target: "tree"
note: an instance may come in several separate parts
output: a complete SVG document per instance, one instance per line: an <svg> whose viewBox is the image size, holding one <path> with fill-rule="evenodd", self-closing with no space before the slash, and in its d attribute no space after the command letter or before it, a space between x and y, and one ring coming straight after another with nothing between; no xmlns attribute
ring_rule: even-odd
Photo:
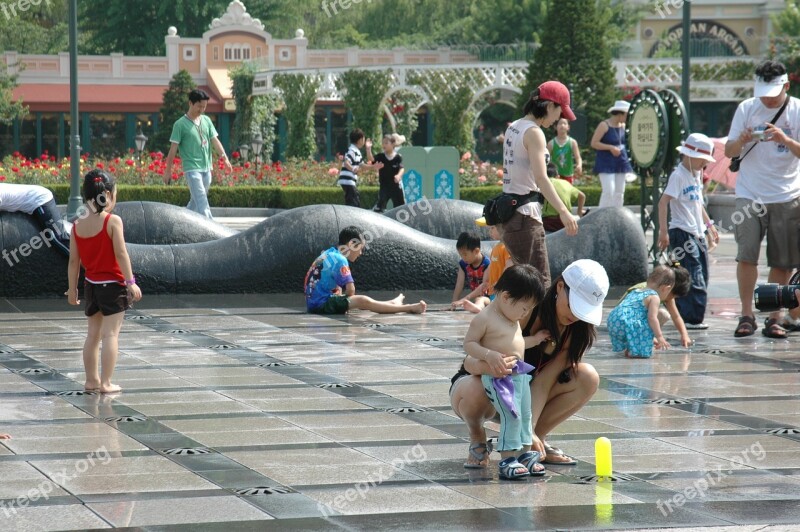
<svg viewBox="0 0 800 532"><path fill-rule="evenodd" d="M470 10L470 32L473 42L491 44L496 44L518 42L537 42L547 14L547 2L543 0L485 0L478 2L474 2Z"/></svg>
<svg viewBox="0 0 800 532"><path fill-rule="evenodd" d="M14 51L24 54L54 54L67 49L68 42L67 11L65 2L42 2L38 5L29 5L27 10L22 11L14 4L9 2L5 9L4 16L0 16L0 50L7 51Z"/></svg>
<svg viewBox="0 0 800 532"><path fill-rule="evenodd" d="M255 73L254 67L248 63L243 63L229 71L229 77L232 81L232 93L236 106L236 112L233 125L233 140L234 146L239 146L243 144L249 144L251 142L253 114L251 102L252 98L252 90Z"/></svg>
<svg viewBox="0 0 800 532"><path fill-rule="evenodd" d="M14 101L12 93L17 84L17 74L9 75L8 68L4 65L0 65L0 123L9 124L15 119L22 119L28 112L28 108L23 104L21 100Z"/></svg>
<svg viewBox="0 0 800 532"><path fill-rule="evenodd" d="M305 159L313 157L316 151L316 145L312 110L317 97L317 92L321 81L320 76L296 74L276 74L273 79L274 85L281 91L285 105L284 114L288 127L288 138L287 157L301 158Z"/></svg>
<svg viewBox="0 0 800 532"><path fill-rule="evenodd" d="M796 97L800 96L800 41L798 37L800 33L800 0L787 0L785 10L773 16L773 20L775 28L775 36L771 48L771 54L772 58L781 62L786 66L790 81L790 94Z"/></svg>
<svg viewBox="0 0 800 532"><path fill-rule="evenodd" d="M225 12L230 0L173 0L166 2L159 0L136 0L135 4L113 0L94 0L90 2L78 2L79 10L80 31L84 32L88 38L82 47L82 53L99 54L120 53L137 56L163 56L165 52L165 37L170 26L175 26L180 36L199 37L209 28L211 21Z"/></svg>
<svg viewBox="0 0 800 532"><path fill-rule="evenodd" d="M608 30L613 12L609 0L550 0L547 17L542 35L542 45L535 51L533 60L529 64L525 85L521 96L520 107L526 102L531 91L547 80L559 80L572 90L572 108L584 110L590 126L606 118L608 106L616 99L615 77L608 37Z"/></svg>
<svg viewBox="0 0 800 532"><path fill-rule="evenodd" d="M165 154L169 148L169 139L172 132L173 124L185 114L189 105L188 94L197 87L190 74L185 70L181 70L174 75L164 93L163 100L163 104L160 110L159 128L153 139L151 145L156 150L162 150Z"/></svg>
<svg viewBox="0 0 800 532"><path fill-rule="evenodd" d="M378 139L381 134L381 128L384 98L391 86L391 78L390 71L349 70L341 75L336 81L337 89L344 94L344 104L351 111L353 118L352 129L361 128L367 138Z"/></svg>
<svg viewBox="0 0 800 532"><path fill-rule="evenodd" d="M260 131L262 135L263 145L261 157L261 161L271 161L275 142L277 137L276 130L277 116L275 113L279 106L281 101L278 95L274 93L257 96L252 99L252 115L251 130L253 134Z"/></svg>
<svg viewBox="0 0 800 532"><path fill-rule="evenodd" d="M434 144L441 146L453 146L462 153L472 151L475 143L472 127L474 115L471 105L473 97L473 86L479 86L478 74L473 71L434 70L420 72L411 77L410 82L422 86L431 99L429 107L432 113L434 122Z"/></svg>

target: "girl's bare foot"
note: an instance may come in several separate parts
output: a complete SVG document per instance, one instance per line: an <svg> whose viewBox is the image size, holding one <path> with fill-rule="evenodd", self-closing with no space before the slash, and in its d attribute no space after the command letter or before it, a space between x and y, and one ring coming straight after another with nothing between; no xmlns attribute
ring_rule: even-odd
<svg viewBox="0 0 800 532"><path fill-rule="evenodd" d="M421 314L425 312L427 308L427 304L422 299L418 304L414 305L412 305L411 313L417 314Z"/></svg>
<svg viewBox="0 0 800 532"><path fill-rule="evenodd" d="M99 391L104 394L120 392L122 389L120 386L115 384L109 383L110 384L100 386Z"/></svg>
<svg viewBox="0 0 800 532"><path fill-rule="evenodd" d="M97 391L100 389L101 385L99 380L96 381L86 380L84 387L85 391Z"/></svg>
<svg viewBox="0 0 800 532"><path fill-rule="evenodd" d="M404 294L401 293L393 299L389 301L390 303L395 305L399 305L403 304L405 298Z"/></svg>
<svg viewBox="0 0 800 532"><path fill-rule="evenodd" d="M465 300L463 304L463 308L468 311L475 314L479 313L482 309L483 308L476 305L476 304L468 300Z"/></svg>

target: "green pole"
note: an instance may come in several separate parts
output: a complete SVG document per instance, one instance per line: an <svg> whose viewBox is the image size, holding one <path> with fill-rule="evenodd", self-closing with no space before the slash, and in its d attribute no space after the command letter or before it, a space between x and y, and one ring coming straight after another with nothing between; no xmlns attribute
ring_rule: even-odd
<svg viewBox="0 0 800 532"><path fill-rule="evenodd" d="M70 160L71 182L70 195L67 207L67 219L74 219L82 202L80 190L81 186L80 163L80 154L81 153L79 127L78 94L77 19L77 0L69 0L69 44L70 66L70 99L71 103L70 146Z"/></svg>
<svg viewBox="0 0 800 532"><path fill-rule="evenodd" d="M691 73L690 66L691 44L691 2L687 1L683 4L682 57L681 95L688 118L691 116L690 111L690 77Z"/></svg>

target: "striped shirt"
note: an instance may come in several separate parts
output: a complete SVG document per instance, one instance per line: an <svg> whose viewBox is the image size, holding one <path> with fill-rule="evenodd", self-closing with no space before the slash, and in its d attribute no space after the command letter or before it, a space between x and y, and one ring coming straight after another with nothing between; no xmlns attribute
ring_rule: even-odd
<svg viewBox="0 0 800 532"><path fill-rule="evenodd" d="M349 170L343 165L336 185L357 186L357 174L360 166L363 162L363 157L359 148L352 143L346 152L344 160L349 163L353 171Z"/></svg>

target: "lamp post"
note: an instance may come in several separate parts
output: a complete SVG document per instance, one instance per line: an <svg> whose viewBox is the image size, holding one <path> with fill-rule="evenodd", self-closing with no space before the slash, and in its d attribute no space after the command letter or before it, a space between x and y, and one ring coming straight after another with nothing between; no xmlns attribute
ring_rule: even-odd
<svg viewBox="0 0 800 532"><path fill-rule="evenodd" d="M256 164L258 165L263 146L263 138L261 132L257 132L251 141L251 145L255 159Z"/></svg>
<svg viewBox="0 0 800 532"><path fill-rule="evenodd" d="M242 161L246 161L248 158L250 148L247 144L243 144L239 146L239 151L241 158Z"/></svg>
<svg viewBox="0 0 800 532"><path fill-rule="evenodd" d="M67 207L67 219L74 219L82 202L80 190L81 186L80 152L79 117L78 93L77 36L77 0L69 0L69 46L70 68L70 115L71 119L70 128L70 165L71 181L70 194Z"/></svg>
<svg viewBox="0 0 800 532"><path fill-rule="evenodd" d="M681 96L686 112L686 116L691 117L690 108L690 83L691 69L690 65L691 45L691 2L686 1L683 5L682 36L682 65L681 88Z"/></svg>
<svg viewBox="0 0 800 532"><path fill-rule="evenodd" d="M140 129L134 139L137 153L137 165L139 169L141 183L144 185L144 178L142 174L141 166L141 162L142 154L144 151L148 137L144 135L140 127Z"/></svg>

